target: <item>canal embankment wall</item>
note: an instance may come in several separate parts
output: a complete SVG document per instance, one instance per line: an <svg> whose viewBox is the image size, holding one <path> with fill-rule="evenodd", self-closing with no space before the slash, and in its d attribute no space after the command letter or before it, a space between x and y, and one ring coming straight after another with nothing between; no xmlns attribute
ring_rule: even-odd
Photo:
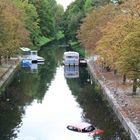
<svg viewBox="0 0 140 140"><path fill-rule="evenodd" d="M6 69L8 69L1 75L0 80L0 90L1 88L0 93L1 93L10 82L14 76L14 75L17 71L17 69L21 61L19 61L21 60L17 58L13 60L9 63L11 64L5 64L3 67Z"/></svg>
<svg viewBox="0 0 140 140"><path fill-rule="evenodd" d="M101 88L103 92L103 94L109 103L115 113L122 124L127 132L129 133L132 140L140 140L140 134L137 128L124 113L121 107L115 98L113 94L115 94L104 84L104 80L100 79L99 78L96 73L95 69L95 65L93 60L91 59L89 59L87 63L88 68L90 73L94 80L95 80L99 83Z"/></svg>

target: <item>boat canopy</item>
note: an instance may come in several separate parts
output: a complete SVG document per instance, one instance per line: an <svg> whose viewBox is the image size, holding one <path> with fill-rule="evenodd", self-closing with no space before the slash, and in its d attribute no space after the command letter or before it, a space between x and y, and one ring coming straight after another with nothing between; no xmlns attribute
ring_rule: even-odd
<svg viewBox="0 0 140 140"><path fill-rule="evenodd" d="M30 48L22 47L20 49L25 52L30 51L31 51Z"/></svg>
<svg viewBox="0 0 140 140"><path fill-rule="evenodd" d="M64 52L64 56L79 56L79 53L72 51L67 51L69 52Z"/></svg>
<svg viewBox="0 0 140 140"><path fill-rule="evenodd" d="M64 61L64 65L79 65L79 53L77 52L71 51L67 51L69 52L64 52L64 58L63 56Z"/></svg>

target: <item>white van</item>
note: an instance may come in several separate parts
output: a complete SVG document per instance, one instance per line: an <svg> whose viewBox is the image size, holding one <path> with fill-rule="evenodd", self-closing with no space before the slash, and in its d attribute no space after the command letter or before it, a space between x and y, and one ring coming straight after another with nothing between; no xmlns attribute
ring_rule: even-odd
<svg viewBox="0 0 140 140"><path fill-rule="evenodd" d="M72 51L67 51L69 52L64 52L64 65L79 65L79 53Z"/></svg>

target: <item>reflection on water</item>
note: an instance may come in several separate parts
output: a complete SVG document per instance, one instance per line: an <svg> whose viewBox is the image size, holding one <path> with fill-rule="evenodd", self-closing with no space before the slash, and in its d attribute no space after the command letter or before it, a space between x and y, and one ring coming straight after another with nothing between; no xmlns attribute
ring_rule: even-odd
<svg viewBox="0 0 140 140"><path fill-rule="evenodd" d="M43 65L45 63L43 62L40 62L36 63L22 63L21 65L22 69L26 70L31 73L38 73L38 67L39 65Z"/></svg>
<svg viewBox="0 0 140 140"><path fill-rule="evenodd" d="M83 121L82 117L81 119L81 114L83 114L83 110L76 101L75 97L72 95L64 76L64 68L61 66L56 69L56 73L53 80L50 85L49 89L47 90L45 95L41 104L39 104L34 100L31 105L26 107L26 112L22 120L23 123L21 128L20 129L20 133L18 133L18 137L17 140L23 140L28 138L30 140L29 138L33 138L36 140L56 140L60 139L62 140L69 139L78 140L76 139L85 140L91 140L91 137L87 135L89 134L74 133L68 130L67 130L66 126L72 122L72 121L76 122Z"/></svg>
<svg viewBox="0 0 140 140"><path fill-rule="evenodd" d="M87 133L84 134L70 131L65 127L74 122L88 122L92 124L98 128L105 130L105 133L101 136L103 140L129 140L129 138L125 136L125 132L121 125L117 119L114 115L112 110L108 107L106 103L103 99L99 86L93 81L91 86L90 77L86 68L74 67L76 68L66 68L61 65L62 60L63 52L62 48L52 47L48 47L43 49L40 53L42 57L47 61L42 65L33 66L33 69L38 69L36 73L29 73L22 69L17 72L12 82L7 88L4 94L0 95L0 140L96 140L100 138L96 137L94 138ZM67 73L71 73L79 76L76 78L66 78Z"/></svg>
<svg viewBox="0 0 140 140"><path fill-rule="evenodd" d="M78 78L79 76L79 66L64 66L64 74L66 78Z"/></svg>

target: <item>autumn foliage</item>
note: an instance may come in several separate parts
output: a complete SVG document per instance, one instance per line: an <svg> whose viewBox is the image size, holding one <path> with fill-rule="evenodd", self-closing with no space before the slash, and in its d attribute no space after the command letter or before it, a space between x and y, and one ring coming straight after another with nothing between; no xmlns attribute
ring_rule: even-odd
<svg viewBox="0 0 140 140"><path fill-rule="evenodd" d="M23 13L16 7L14 3L11 2L11 0L1 0L0 3L0 37L0 57L8 55L8 56L12 55L19 46L26 45L28 44L28 37L29 33L26 28L25 26L24 17Z"/></svg>
<svg viewBox="0 0 140 140"><path fill-rule="evenodd" d="M78 32L78 36L79 40L83 46L94 53L98 54L102 60L102 62L118 72L123 75L124 74L133 81L133 94L136 94L136 90L139 84L140 74L140 0L127 0L129 1L124 1L124 3L120 5L107 5L103 7L98 8L98 9L93 11L86 17L81 25L80 29Z"/></svg>

